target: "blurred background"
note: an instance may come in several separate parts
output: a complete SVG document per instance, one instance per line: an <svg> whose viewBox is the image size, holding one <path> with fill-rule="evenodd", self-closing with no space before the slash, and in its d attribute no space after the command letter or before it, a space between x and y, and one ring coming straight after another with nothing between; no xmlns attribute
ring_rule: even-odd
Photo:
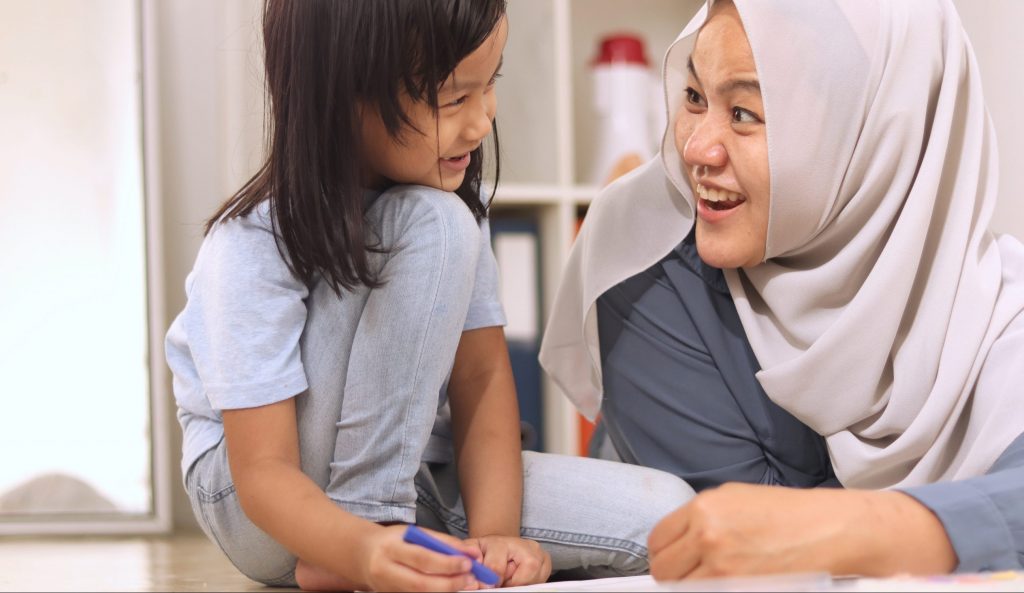
<svg viewBox="0 0 1024 593"><path fill-rule="evenodd" d="M163 534L196 530L178 467L181 440L161 344L168 325L184 304L184 282L201 241L203 221L256 170L262 157L263 108L259 32L260 0L0 0L0 431L0 534ZM600 185L653 154L664 123L657 74L664 51L701 4L691 0L509 0L511 33L499 90L503 180L493 207L495 248L502 270L502 289L510 320L508 331L524 415L524 446L567 454L583 454L590 427L573 412L536 365L536 348L558 277L579 222ZM964 24L975 46L1000 147L1001 196L994 229L1024 237L1024 78L1019 61L1024 45L1016 25L1024 20L1023 0L957 0Z"/></svg>

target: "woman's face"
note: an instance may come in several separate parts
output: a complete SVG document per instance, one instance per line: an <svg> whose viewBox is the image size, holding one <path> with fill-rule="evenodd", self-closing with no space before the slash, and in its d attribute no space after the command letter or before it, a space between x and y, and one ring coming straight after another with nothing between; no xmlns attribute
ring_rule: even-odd
<svg viewBox="0 0 1024 593"><path fill-rule="evenodd" d="M683 105L674 124L675 142L697 203L696 242L700 257L710 265L720 268L752 267L761 263L765 255L770 195L767 141L763 102L752 52L738 13L731 1L717 1L698 36L689 64L689 78Z"/></svg>

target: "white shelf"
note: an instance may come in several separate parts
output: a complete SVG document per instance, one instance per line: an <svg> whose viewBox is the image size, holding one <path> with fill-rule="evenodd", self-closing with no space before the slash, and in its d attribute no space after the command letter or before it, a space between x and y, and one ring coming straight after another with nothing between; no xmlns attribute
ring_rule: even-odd
<svg viewBox="0 0 1024 593"><path fill-rule="evenodd" d="M579 213L588 206L600 188L585 184L595 137L596 118L591 106L589 64L603 35L626 32L643 36L652 73L658 71L664 52L703 2L696 0L515 0L509 3L510 38L505 53L505 75L499 85L498 129L502 148L502 177L493 206L495 215L500 217L505 209L521 215L523 209L535 209L534 216L539 220L542 261L542 317L545 325L577 227ZM551 452L565 454L578 453L578 415L552 381L546 378L543 382L545 449Z"/></svg>
<svg viewBox="0 0 1024 593"><path fill-rule="evenodd" d="M493 203L494 207L529 205L555 205L565 202L569 202L578 206L587 206L600 190L598 186L584 185L576 185L565 187L554 185L500 184Z"/></svg>

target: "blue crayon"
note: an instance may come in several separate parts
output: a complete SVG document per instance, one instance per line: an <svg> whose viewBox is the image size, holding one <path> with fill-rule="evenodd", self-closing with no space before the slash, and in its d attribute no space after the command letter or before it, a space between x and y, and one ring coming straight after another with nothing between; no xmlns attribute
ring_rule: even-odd
<svg viewBox="0 0 1024 593"><path fill-rule="evenodd" d="M402 539L407 543L415 544L436 552L451 556L469 557L472 563L471 572L478 581L486 585L495 586L499 581L499 576L487 567L458 550L436 539L414 525L409 525Z"/></svg>

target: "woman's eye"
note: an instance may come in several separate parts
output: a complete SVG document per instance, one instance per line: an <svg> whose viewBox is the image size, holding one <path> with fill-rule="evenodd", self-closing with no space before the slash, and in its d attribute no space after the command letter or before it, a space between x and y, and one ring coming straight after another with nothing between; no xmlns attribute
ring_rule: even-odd
<svg viewBox="0 0 1024 593"><path fill-rule="evenodd" d="M703 98L696 90L691 87L688 87L685 92L686 92L687 101L692 104L699 106L703 106L704 102Z"/></svg>
<svg viewBox="0 0 1024 593"><path fill-rule="evenodd" d="M758 117L748 110L738 107L734 107L732 111L733 119L733 123L759 123L762 121Z"/></svg>
<svg viewBox="0 0 1024 593"><path fill-rule="evenodd" d="M487 87L493 87L496 83L498 79L502 78L502 74L500 73L496 73L488 83Z"/></svg>

